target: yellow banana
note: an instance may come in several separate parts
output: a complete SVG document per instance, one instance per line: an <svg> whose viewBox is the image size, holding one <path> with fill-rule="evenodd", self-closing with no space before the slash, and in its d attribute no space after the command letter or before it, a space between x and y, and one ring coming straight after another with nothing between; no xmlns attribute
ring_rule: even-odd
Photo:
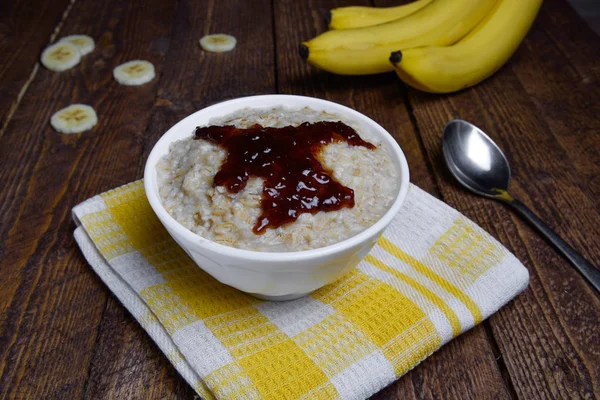
<svg viewBox="0 0 600 400"><path fill-rule="evenodd" d="M364 75L392 71L392 66L389 61L390 52L419 46L436 45L444 46L455 43L473 29L496 4L497 0L432 0L430 4L408 16L385 23L367 27L328 31L300 45L300 55L312 65L331 72L344 75Z"/></svg>
<svg viewBox="0 0 600 400"><path fill-rule="evenodd" d="M500 0L497 6L471 33L454 45L441 47L437 46L415 48L392 53L390 60L394 66L399 77L409 85L424 91L434 93L449 93L473 86L490 76L503 66L517 49L529 30L542 4L542 0Z"/></svg>
<svg viewBox="0 0 600 400"><path fill-rule="evenodd" d="M387 22L407 16L419 10L431 2L433 0L417 0L411 3L393 7L371 7L355 6L335 8L329 11L326 19L330 29L345 29L362 27L375 25Z"/></svg>

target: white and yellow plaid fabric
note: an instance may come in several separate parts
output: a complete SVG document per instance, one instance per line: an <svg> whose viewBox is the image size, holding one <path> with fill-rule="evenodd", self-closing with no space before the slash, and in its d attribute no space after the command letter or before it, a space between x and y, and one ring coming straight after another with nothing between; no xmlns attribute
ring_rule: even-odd
<svg viewBox="0 0 600 400"><path fill-rule="evenodd" d="M477 324L500 308L528 285L528 272L517 259L487 233L455 210L412 185L403 208L372 251L353 271L336 282L298 300L278 303L259 300L220 283L197 267L169 236L155 216L146 199L142 182L138 181L89 199L73 209L78 226L75 237L85 256L97 273L145 329L181 374L204 399L362 399L378 391L408 371L448 341Z"/></svg>

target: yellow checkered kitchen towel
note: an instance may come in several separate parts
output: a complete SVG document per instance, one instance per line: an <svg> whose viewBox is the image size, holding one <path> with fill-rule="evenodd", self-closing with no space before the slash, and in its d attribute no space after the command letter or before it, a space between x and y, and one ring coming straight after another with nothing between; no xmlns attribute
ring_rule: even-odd
<svg viewBox="0 0 600 400"><path fill-rule="evenodd" d="M204 399L359 399L368 397L394 381L448 341L477 324L500 308L528 285L528 272L516 258L488 234L458 212L415 186L411 186L402 210L367 257L348 275L302 299L279 303L259 300L220 283L197 267L170 237L153 212L146 199L142 182L138 181L87 200L73 209L76 224L75 239L94 270L140 323L181 374Z"/></svg>

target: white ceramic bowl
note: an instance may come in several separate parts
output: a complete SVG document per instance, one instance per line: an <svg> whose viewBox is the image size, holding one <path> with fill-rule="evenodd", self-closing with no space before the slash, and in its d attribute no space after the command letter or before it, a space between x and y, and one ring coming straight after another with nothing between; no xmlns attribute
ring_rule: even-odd
<svg viewBox="0 0 600 400"><path fill-rule="evenodd" d="M401 207L407 193L409 181L409 169L403 152L389 133L374 121L357 111L335 103L315 98L286 95L264 95L241 98L220 103L201 110L187 117L168 130L155 145L147 161L144 174L146 194L153 210L172 237L201 268L219 281L260 298L271 300L289 300L301 297L337 279L357 265L367 254ZM157 185L156 163L167 153L172 142L191 136L198 125L206 125L211 118L225 115L244 108L265 108L279 106L298 109L308 106L314 109L341 115L356 122L379 139L388 150L399 172L400 182L393 204L380 220L362 232L346 240L321 248L296 252L261 252L234 248L213 242L194 233L176 221L162 206Z"/></svg>

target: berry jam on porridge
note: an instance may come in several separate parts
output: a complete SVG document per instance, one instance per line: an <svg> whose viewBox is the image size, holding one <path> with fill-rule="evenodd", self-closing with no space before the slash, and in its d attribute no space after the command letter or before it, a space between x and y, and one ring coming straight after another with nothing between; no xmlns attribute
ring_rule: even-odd
<svg viewBox="0 0 600 400"><path fill-rule="evenodd" d="M399 173L386 149L366 130L339 116L307 108L295 110L274 108L270 109L247 109L209 121L209 125L196 128L194 136L172 143L169 152L157 165L159 192L164 207L178 222L202 237L228 246L257 251L285 252L306 250L326 246L349 238L369 227L383 216L390 206L399 188Z"/></svg>

